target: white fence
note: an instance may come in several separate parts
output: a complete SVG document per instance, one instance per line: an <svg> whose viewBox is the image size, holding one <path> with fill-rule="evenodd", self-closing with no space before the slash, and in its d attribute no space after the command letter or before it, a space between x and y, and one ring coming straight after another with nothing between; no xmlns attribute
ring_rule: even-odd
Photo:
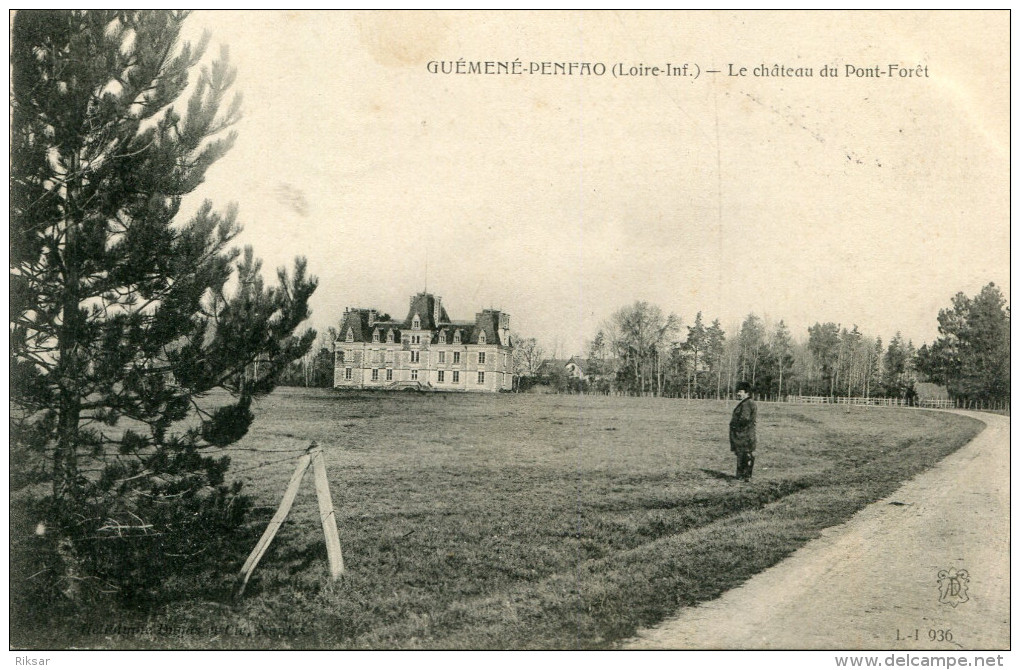
<svg viewBox="0 0 1020 670"><path fill-rule="evenodd" d="M1010 407L1008 402L972 401L945 399L916 399L910 400L898 398L860 397L799 396L786 396L779 401L783 402L805 404L829 404L875 406L908 406L926 408L936 408L945 409L950 408L1001 411L1009 411Z"/></svg>

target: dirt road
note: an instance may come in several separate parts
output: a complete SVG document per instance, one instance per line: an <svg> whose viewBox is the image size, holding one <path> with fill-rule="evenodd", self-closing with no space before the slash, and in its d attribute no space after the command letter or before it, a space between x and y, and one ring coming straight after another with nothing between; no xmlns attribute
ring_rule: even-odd
<svg viewBox="0 0 1020 670"><path fill-rule="evenodd" d="M624 647L632 649L863 649L996 650L1009 648L1009 418L990 414L959 412L983 420L988 426L970 443L901 487L891 496L864 509L845 524L830 529L779 564L711 602L681 611L678 616L638 635ZM952 588L944 597L939 581L940 571L945 571L943 585Z"/></svg>

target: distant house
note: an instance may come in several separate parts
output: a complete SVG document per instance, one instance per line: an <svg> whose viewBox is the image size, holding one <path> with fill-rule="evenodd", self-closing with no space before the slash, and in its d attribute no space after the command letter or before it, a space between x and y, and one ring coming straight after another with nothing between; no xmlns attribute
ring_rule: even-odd
<svg viewBox="0 0 1020 670"><path fill-rule="evenodd" d="M427 293L419 293L411 297L409 310L404 321L382 320L376 309L348 308L345 312L334 348L335 363L334 388L347 388L397 390L411 388L446 391L495 392L512 390L512 347L509 315L498 310L486 309L476 313L474 321L454 321L450 319L438 296Z"/></svg>
<svg viewBox="0 0 1020 670"><path fill-rule="evenodd" d="M568 360L564 365L564 370L570 378L587 382L588 378L584 370L586 363L576 356Z"/></svg>
<svg viewBox="0 0 1020 670"><path fill-rule="evenodd" d="M534 382L531 386L535 391L556 391L560 392L571 391L579 391L584 389L589 380L584 370L585 362L579 357L575 356L568 359L546 359L537 369Z"/></svg>
<svg viewBox="0 0 1020 670"><path fill-rule="evenodd" d="M559 359L553 358L543 360L536 372L536 377L548 378L561 377L565 376L570 378L579 379L584 379L584 370L583 372L584 361L578 357L576 356L567 359Z"/></svg>

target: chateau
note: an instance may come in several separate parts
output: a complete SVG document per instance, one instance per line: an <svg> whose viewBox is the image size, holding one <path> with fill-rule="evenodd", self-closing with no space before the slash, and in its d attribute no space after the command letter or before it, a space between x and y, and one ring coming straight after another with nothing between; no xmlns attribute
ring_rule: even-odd
<svg viewBox="0 0 1020 670"><path fill-rule="evenodd" d="M334 348L335 364L334 384L336 388L380 389L395 390L412 388L448 391L498 392L512 390L512 347L509 331L509 315L497 310L487 309L475 314L475 321L451 321L439 297L428 293L419 293L411 297L407 317L402 321L395 321L373 309L346 308Z"/></svg>

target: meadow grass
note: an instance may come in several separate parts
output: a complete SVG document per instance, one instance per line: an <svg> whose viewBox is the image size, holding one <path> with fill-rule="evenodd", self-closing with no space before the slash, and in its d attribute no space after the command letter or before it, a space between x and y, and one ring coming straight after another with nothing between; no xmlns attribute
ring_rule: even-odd
<svg viewBox="0 0 1020 670"><path fill-rule="evenodd" d="M715 597L775 563L828 527L839 523L970 440L982 428L978 421L944 413L907 409L759 404L757 465L751 485L732 479L735 460L728 448L727 425L733 402L558 395L340 394L327 390L281 389L258 404L256 423L232 455L232 469L258 504L245 544L221 559L221 570L163 585L164 601L145 610L114 609L89 613L24 636L23 645L112 648L605 649L685 607ZM297 459L275 450L303 449L314 439L324 450L347 572L341 582L329 582L313 483L308 475L288 520L254 574L243 599L233 600L234 576L278 504Z"/></svg>

